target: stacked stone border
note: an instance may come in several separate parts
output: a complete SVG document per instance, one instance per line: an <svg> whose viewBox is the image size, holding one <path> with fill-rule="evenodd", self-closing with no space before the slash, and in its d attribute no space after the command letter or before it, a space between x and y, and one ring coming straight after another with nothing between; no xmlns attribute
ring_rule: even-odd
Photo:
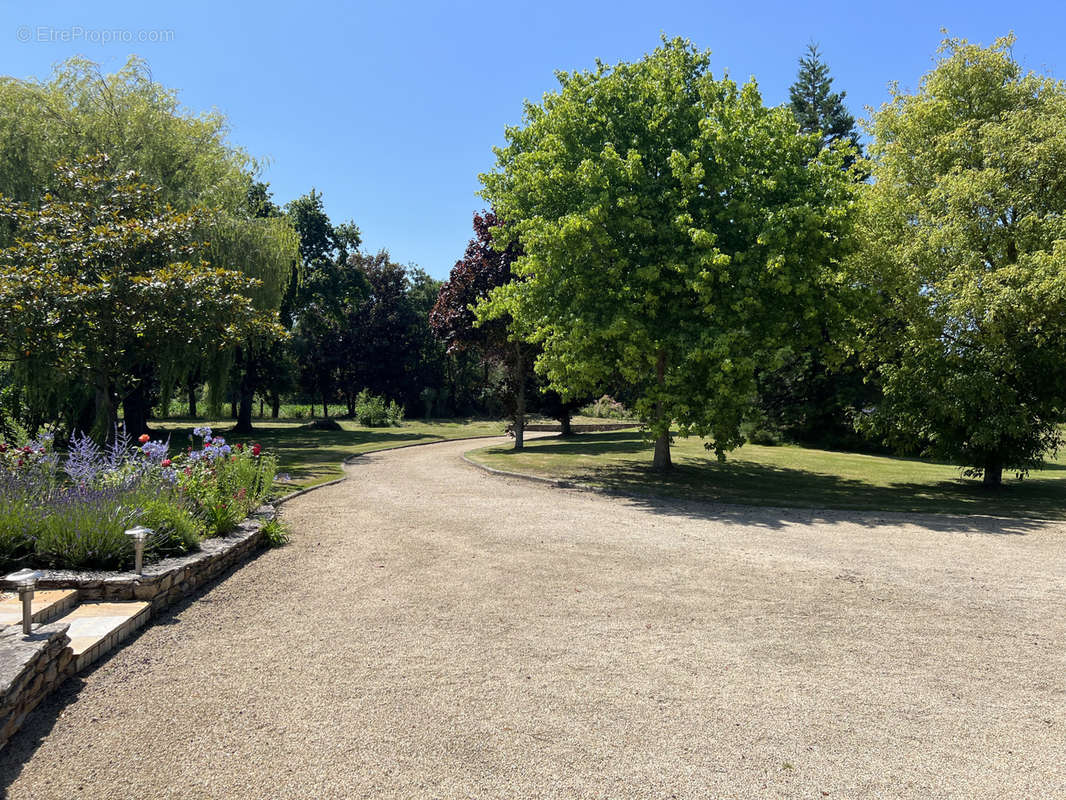
<svg viewBox="0 0 1066 800"><path fill-rule="evenodd" d="M264 545L263 525L276 516L275 506L266 505L258 509L229 534L204 540L199 551L185 556L166 559L144 568L141 576L131 572L84 572L45 570L37 584L38 589L78 589L79 601L145 601L151 603L150 615L154 617L248 558ZM67 634L68 623L34 625L28 637L23 635L21 626L15 625L0 628L0 749L18 731L27 715L76 669Z"/></svg>
<svg viewBox="0 0 1066 800"><path fill-rule="evenodd" d="M29 637L24 637L20 626L8 626L0 630L0 749L16 733L29 713L74 670L74 661L67 634L69 625L65 623L50 623L36 626Z"/></svg>

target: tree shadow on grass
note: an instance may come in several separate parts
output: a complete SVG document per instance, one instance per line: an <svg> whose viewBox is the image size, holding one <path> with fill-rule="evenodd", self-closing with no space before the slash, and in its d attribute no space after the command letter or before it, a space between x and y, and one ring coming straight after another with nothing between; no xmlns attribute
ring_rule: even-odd
<svg viewBox="0 0 1066 800"><path fill-rule="evenodd" d="M651 444L639 435L630 430L621 432L599 433L590 435L584 434L572 438L544 437L554 443L548 443L544 441L538 441L533 452L546 455L555 454L573 456L604 456L634 454L650 450ZM499 454L515 453L512 449L501 450Z"/></svg>
<svg viewBox="0 0 1066 800"><path fill-rule="evenodd" d="M851 522L869 527L899 524L904 513L924 527L939 531L998 534L1021 534L1047 526L1041 519L1066 519L1066 498L1059 480L1031 481L990 492L974 482L894 483L886 486L805 470L733 460L723 464L709 459L687 459L665 476L652 470L649 465L628 463L600 466L587 470L580 479L608 491L626 495L652 512L713 520L733 520L740 523L776 528L798 522Z"/></svg>

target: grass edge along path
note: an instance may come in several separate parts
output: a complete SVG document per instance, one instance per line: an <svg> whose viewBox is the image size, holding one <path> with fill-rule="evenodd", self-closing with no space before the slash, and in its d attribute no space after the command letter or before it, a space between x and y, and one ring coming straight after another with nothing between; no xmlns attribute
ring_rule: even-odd
<svg viewBox="0 0 1066 800"><path fill-rule="evenodd" d="M466 454L467 460L493 469L635 495L648 495L714 503L817 509L977 515L1053 520L1066 520L1066 458L1060 456L1021 481L1010 475L1000 490L985 490L978 481L963 478L959 467L920 459L819 450L794 446L767 447L749 444L730 453L724 463L719 463L698 438L676 439L673 451L675 469L665 476L651 471L651 444L636 430L583 434L566 440L555 437L529 441L522 452L515 452L506 445L475 448Z"/></svg>
<svg viewBox="0 0 1066 800"><path fill-rule="evenodd" d="M233 420L208 421L185 419L169 419L156 421L152 426L156 436L170 437L172 450L185 447L194 427L207 426L231 443L256 442L279 457L279 474L287 474L290 480L275 483L275 493L282 495L315 487L344 477L343 464L353 457L367 453L408 446L461 439L500 436L505 434L506 423L498 420L408 420L397 426L375 428L365 427L348 420L336 420L342 429L334 431L311 428L307 419L253 420L254 433L248 434L233 434Z"/></svg>

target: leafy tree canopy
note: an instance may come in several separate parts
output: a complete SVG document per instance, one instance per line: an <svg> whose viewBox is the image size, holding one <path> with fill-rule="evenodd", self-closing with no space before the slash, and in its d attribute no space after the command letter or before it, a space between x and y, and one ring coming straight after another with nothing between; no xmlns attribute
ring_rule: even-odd
<svg viewBox="0 0 1066 800"><path fill-rule="evenodd" d="M160 199L180 210L201 206L236 213L245 206L256 165L246 152L227 143L227 122L219 111L195 114L182 107L175 92L154 81L145 62L135 57L114 74L104 74L97 64L77 56L58 65L48 81L31 81L0 77L0 194L22 201L36 201L50 183L55 163L107 153L111 159L106 167L120 174L135 170L144 182L159 187Z"/></svg>
<svg viewBox="0 0 1066 800"><path fill-rule="evenodd" d="M0 215L14 230L13 244L0 252L0 353L22 366L27 383L46 379L55 369L95 387L97 433L111 431L115 417L114 402L136 383L134 368L154 358L174 363L201 358L254 336L277 336L276 313L255 310L252 299L262 284L238 271L210 264L202 258L203 246L193 238L211 219L205 210L177 211L160 201L161 189L141 183L136 173L115 174L104 156L59 165L52 186L39 205L0 199Z"/></svg>
<svg viewBox="0 0 1066 800"><path fill-rule="evenodd" d="M783 354L815 334L816 321L834 301L839 257L851 216L854 186L842 167L847 147L823 149L818 135L802 135L788 109L765 107L754 81L743 86L710 75L708 54L677 38L637 62L557 75L561 86L540 104L526 103L524 125L508 128L495 171L482 176L485 197L509 225L500 231L500 247L517 240L525 253L512 265L518 279L498 288L478 311L483 320L510 313L516 332L544 345L536 366L565 397L597 392L620 377L633 388L637 410L656 438L656 467L669 467L669 431L674 422L683 433L710 437L719 456L742 441L740 426L754 399L756 366L779 364Z"/></svg>
<svg viewBox="0 0 1066 800"><path fill-rule="evenodd" d="M1066 416L1066 169L1066 84L1022 70L1010 53L1014 38L1006 36L986 48L950 37L941 44L937 63L912 95L893 88L893 98L873 116L871 154L874 183L866 193L860 229L865 244L853 264L854 279L886 302L879 316L864 315L867 360L878 369L885 398L865 424L898 445L921 445L927 454L964 464L990 484L999 484L1004 467L1022 471L1039 463L1043 455L1060 444L1060 426Z"/></svg>

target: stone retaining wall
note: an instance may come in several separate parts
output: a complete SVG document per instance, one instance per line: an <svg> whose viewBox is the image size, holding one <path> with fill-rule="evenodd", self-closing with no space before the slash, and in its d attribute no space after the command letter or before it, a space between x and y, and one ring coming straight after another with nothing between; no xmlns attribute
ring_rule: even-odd
<svg viewBox="0 0 1066 800"><path fill-rule="evenodd" d="M247 558L263 544L262 525L274 516L273 506L263 506L228 534L203 540L200 551L176 558L169 558L145 567L141 575L131 572L87 572L44 570L37 584L38 589L77 588L81 602L101 601L113 602L138 600L152 602L152 616L194 592L201 586Z"/></svg>
<svg viewBox="0 0 1066 800"><path fill-rule="evenodd" d="M262 525L276 515L273 507L264 505L228 535L203 540L200 551L182 557L166 559L144 568L142 573L44 571L37 584L38 589L77 588L80 601L150 601L152 616L194 592L203 585L244 560L263 545ZM35 626L29 637L23 636L20 624L0 628L0 749L17 732L27 714L75 669L65 622Z"/></svg>
<svg viewBox="0 0 1066 800"><path fill-rule="evenodd" d="M4 747L11 737L20 727L26 716L73 671L74 665L67 632L69 625L64 622L34 626L29 637L23 635L21 626L10 626L0 629L0 748Z"/></svg>

